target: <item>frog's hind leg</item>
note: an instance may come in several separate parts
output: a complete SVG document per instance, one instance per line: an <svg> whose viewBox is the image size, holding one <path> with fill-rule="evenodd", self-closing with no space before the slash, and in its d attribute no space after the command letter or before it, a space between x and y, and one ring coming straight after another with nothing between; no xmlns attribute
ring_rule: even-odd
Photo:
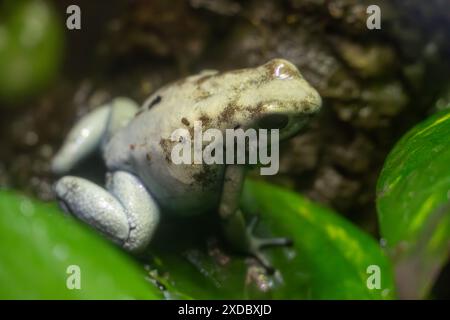
<svg viewBox="0 0 450 320"><path fill-rule="evenodd" d="M70 131L62 146L53 159L51 166L53 172L57 174L63 174L68 172L87 156L96 150L112 136L115 132L128 123L136 113L138 109L137 103L127 98L115 98L110 102L90 112L79 120Z"/></svg>
<svg viewBox="0 0 450 320"><path fill-rule="evenodd" d="M118 171L109 175L106 189L99 186L85 179L71 176L66 176L58 180L55 186L56 195L64 209L90 225L129 251L136 252L143 250L151 239L158 224L160 215L157 204L137 177L124 171Z"/></svg>

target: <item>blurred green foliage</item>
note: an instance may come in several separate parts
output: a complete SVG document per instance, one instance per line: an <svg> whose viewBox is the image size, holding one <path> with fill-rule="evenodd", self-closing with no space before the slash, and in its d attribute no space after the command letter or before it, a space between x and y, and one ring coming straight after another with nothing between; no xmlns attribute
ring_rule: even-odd
<svg viewBox="0 0 450 320"><path fill-rule="evenodd" d="M25 97L35 93L49 82L55 75L59 67L62 58L63 40L63 24L57 17L54 11L47 2L39 0L20 0L14 1L8 0L0 3L0 99L10 104L19 102Z"/></svg>
<svg viewBox="0 0 450 320"><path fill-rule="evenodd" d="M377 204L381 234L397 264L397 272L399 279L409 273L413 278L403 280L414 284L414 288L410 288L413 292L405 293L414 297L424 297L432 286L434 278L448 257L450 240L450 111L446 109L432 116L409 131L396 145L389 155L379 178L377 188Z"/></svg>
<svg viewBox="0 0 450 320"><path fill-rule="evenodd" d="M327 299L386 299L394 297L393 279L389 263L376 242L331 210L315 204L292 192L262 182L246 181L242 204L249 214L260 214L261 222L257 231L260 235L283 235L293 239L295 245L291 248L265 250L278 271L270 276L256 263L250 263L248 258L238 255L228 256L220 263L220 256L200 246L181 252L152 249L151 275L167 288L166 295L171 298L215 299L226 298ZM0 192L0 233L2 238L0 283L0 298L151 298L162 297L158 290L144 280L144 276L123 253L72 218L67 218L53 205L42 204L25 197L8 192ZM82 273L82 290L67 290L66 285L66 267L72 264L79 265ZM371 265L379 266L381 273L381 289L368 289L367 282L370 276L366 269ZM173 242L186 240L174 238ZM14 247L6 247L7 243Z"/></svg>
<svg viewBox="0 0 450 320"><path fill-rule="evenodd" d="M96 233L72 218L64 216L55 204L45 204L12 192L0 191L0 299L153 299L162 297L161 292L152 284L146 281L144 272L123 252L100 237ZM66 285L67 278L74 273L67 273L67 268L72 265L79 266L81 273L80 281L81 289L69 290Z"/></svg>
<svg viewBox="0 0 450 320"><path fill-rule="evenodd" d="M247 180L244 189L242 200L242 208L251 216L259 215L261 221L257 228L257 234L261 236L286 236L292 239L295 244L290 248L268 248L265 252L278 272L273 275L267 275L261 267L251 263L243 256L224 257L219 253L199 247L177 253L164 251L156 252L156 263L159 274L166 274L158 278L176 298L207 299L359 299L391 299L395 297L394 281L390 264L377 243L369 236L331 210L316 204L293 192L262 182ZM367 269L372 265L380 267L381 285L379 289L369 289L367 282L371 274Z"/></svg>
<svg viewBox="0 0 450 320"><path fill-rule="evenodd" d="M285 289L276 297L283 298L342 299L384 299L393 298L395 294L391 266L377 242L341 216L330 209L314 203L298 194L267 184L247 181L243 197L243 208L247 211L255 214L260 213L266 223L267 229L272 234L290 237L294 242L293 253L274 249L272 257L274 265L280 269L285 279ZM379 267L381 272L381 289L368 289L367 282L369 275L366 269L373 264Z"/></svg>

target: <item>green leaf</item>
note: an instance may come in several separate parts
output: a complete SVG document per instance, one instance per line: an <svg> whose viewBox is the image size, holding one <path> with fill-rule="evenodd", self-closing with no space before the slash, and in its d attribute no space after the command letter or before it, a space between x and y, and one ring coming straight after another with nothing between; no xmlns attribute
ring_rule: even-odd
<svg viewBox="0 0 450 320"><path fill-rule="evenodd" d="M257 228L257 234L264 236L287 236L295 242L293 248L276 248L266 249L266 253L278 271L272 276L265 275L261 267L251 259L231 254L210 239L209 244L185 243L183 247L175 249L169 254L166 249L156 250L156 257L153 265L158 271L158 279L165 284L175 298L212 298L216 299L231 298L241 299L249 298L298 299L387 299L395 297L392 273L389 262L376 242L370 237L332 211L316 204L295 193L264 183L248 180L245 185L242 201L244 211L251 215L259 214L261 221ZM367 282L372 273L367 272L368 266L378 266L380 271L381 289L368 289ZM179 239L189 242L189 237L173 231Z"/></svg>
<svg viewBox="0 0 450 320"><path fill-rule="evenodd" d="M74 219L63 215L61 211L53 204L45 204L12 192L0 191L0 299L149 299L162 297L160 291L153 285L146 281L144 271L120 250ZM75 275L74 271L66 272L71 264L80 267L80 279L81 289L69 290L66 284L69 277Z"/></svg>
<svg viewBox="0 0 450 320"><path fill-rule="evenodd" d="M448 257L450 240L450 168L450 110L447 109L429 118L412 129L398 142L389 155L379 178L377 188L377 206L382 237L385 239L388 248L396 261L396 270L401 297L416 298L423 297L429 290L434 278Z"/></svg>
<svg viewBox="0 0 450 320"><path fill-rule="evenodd" d="M15 103L23 98L39 91L54 78L62 60L63 42L63 23L48 2L37 0L26 1L22 0L9 0L0 4L0 98L10 103Z"/></svg>

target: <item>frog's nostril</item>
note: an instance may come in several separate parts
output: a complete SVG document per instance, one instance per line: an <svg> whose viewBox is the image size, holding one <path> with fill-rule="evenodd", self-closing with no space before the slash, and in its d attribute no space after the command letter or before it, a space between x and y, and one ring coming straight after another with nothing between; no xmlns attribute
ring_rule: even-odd
<svg viewBox="0 0 450 320"><path fill-rule="evenodd" d="M286 127L289 121L289 120L288 116L280 114L273 114L263 117L259 122L259 127L265 129L282 129Z"/></svg>

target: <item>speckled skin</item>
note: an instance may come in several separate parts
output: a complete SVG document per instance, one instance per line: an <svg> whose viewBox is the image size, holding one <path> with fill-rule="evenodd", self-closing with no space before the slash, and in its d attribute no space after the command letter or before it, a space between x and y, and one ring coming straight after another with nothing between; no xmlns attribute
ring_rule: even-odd
<svg viewBox="0 0 450 320"><path fill-rule="evenodd" d="M315 113L320 106L320 96L302 77L295 66L284 60L277 59L257 68L245 69L222 73L214 71L206 71L168 85L154 93L144 104L135 117L125 128L118 132L106 146L104 156L107 166L111 170L125 170L138 175L163 208L176 213L186 215L200 213L213 209L219 201L223 180L224 165L174 165L169 158L173 143L170 139L171 133L178 128L184 127L190 131L193 137L193 121L202 121L203 129L216 128L222 130L238 127L245 128L257 126L258 120L269 114L276 113L287 114L290 118L289 125L281 133L281 138L287 137L298 130L308 116Z"/></svg>
<svg viewBox="0 0 450 320"><path fill-rule="evenodd" d="M108 182L105 189L83 178L68 176L62 177L55 185L56 194L64 208L131 251L143 250L151 239L159 220L160 210L182 215L190 215L218 211L224 223L225 235L238 247L253 254L263 261L263 256L259 254L259 248L268 245L286 244L285 239L257 239L247 230L238 206L240 192L244 176L244 165L221 165L191 164L175 165L171 160L171 150L176 142L171 141L171 135L176 129L185 128L193 135L194 121L202 121L203 130L213 128L221 130L238 128L258 128L268 116L283 115L285 122L280 131L280 139L288 138L299 130L310 117L320 109L321 97L303 78L295 66L286 60L274 59L259 67L226 72L206 71L168 85L155 92L140 109L129 99L118 98L85 116L74 126L60 151L56 155L52 163L53 172L61 174L66 173L88 154L100 147L108 170Z"/></svg>

